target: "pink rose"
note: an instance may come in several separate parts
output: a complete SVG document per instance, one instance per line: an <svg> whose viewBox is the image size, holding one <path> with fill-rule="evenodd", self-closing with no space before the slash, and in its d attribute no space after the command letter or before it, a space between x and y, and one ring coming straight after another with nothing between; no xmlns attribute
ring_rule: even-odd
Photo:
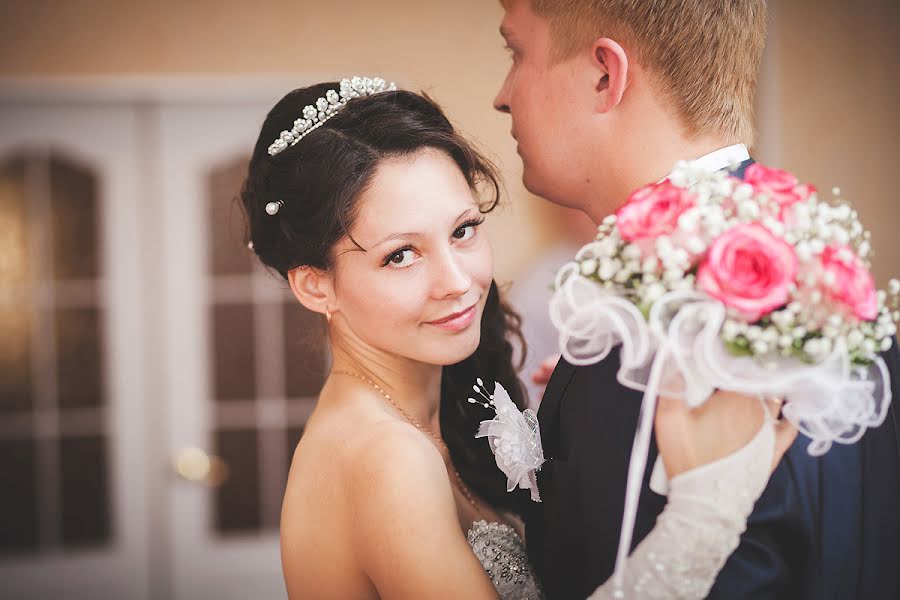
<svg viewBox="0 0 900 600"><path fill-rule="evenodd" d="M823 251L820 258L823 274L823 290L826 295L848 309L856 317L861 320L873 320L878 314L877 294L872 275L862 262L850 248L845 246L829 245Z"/></svg>
<svg viewBox="0 0 900 600"><path fill-rule="evenodd" d="M673 185L668 179L659 183L648 185L632 193L627 202L616 211L618 229L624 240L631 241L656 237L671 234L677 227L678 217L694 205L694 196L686 190Z"/></svg>
<svg viewBox="0 0 900 600"><path fill-rule="evenodd" d="M806 184L801 185L793 174L784 170L766 167L755 162L747 168L744 175L744 181L754 187L756 191L775 201L781 208L781 213L783 217L785 209L798 202L806 200L815 190L813 186Z"/></svg>
<svg viewBox="0 0 900 600"><path fill-rule="evenodd" d="M798 263L793 247L759 224L752 223L735 226L714 240L703 263L699 267L696 280L699 288L737 312L749 322L754 322L788 301L789 287L796 277Z"/></svg>

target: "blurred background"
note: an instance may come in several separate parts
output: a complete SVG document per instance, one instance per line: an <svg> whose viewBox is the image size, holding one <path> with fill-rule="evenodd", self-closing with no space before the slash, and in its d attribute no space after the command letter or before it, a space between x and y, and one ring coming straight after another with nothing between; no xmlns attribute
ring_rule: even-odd
<svg viewBox="0 0 900 600"><path fill-rule="evenodd" d="M427 91L500 164L506 179L506 203L487 223L495 248L498 280L511 284L537 344L546 319L542 304L553 270L586 232L582 221L524 192L507 116L492 111L490 103L509 65L497 31L503 12L495 0L286 1L188 0L1 0L0 5L0 483L0 598L238 599L284 597L277 540L280 501L291 455L322 381L326 358L314 340L319 323L294 302L279 282L251 264L234 201L255 135L268 108L289 89L353 74L381 75L407 88ZM770 2L772 22L757 104L759 140L752 154L761 161L790 169L825 191L838 184L872 231L879 285L900 272L900 195L892 183L900 156L900 5L894 0L776 0Z"/></svg>

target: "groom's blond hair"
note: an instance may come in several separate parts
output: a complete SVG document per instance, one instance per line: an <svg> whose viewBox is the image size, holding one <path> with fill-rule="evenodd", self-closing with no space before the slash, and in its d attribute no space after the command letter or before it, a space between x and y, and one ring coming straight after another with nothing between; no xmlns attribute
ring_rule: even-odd
<svg viewBox="0 0 900 600"><path fill-rule="evenodd" d="M651 74L662 101L673 108L689 136L712 134L723 135L731 142L753 143L753 100L767 30L767 13L765 0L528 0L534 13L549 21L555 60L566 60L598 38L605 37L617 40ZM500 0L507 7L515 0Z"/></svg>

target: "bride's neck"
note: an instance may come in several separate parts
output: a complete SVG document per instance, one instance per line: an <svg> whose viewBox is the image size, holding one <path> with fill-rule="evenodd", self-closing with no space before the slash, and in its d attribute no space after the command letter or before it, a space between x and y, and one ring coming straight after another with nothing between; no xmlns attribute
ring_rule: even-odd
<svg viewBox="0 0 900 600"><path fill-rule="evenodd" d="M420 424L430 429L439 434L440 393L442 366L430 365L386 353L371 351L363 352L355 351L351 352L337 345L332 350L332 372L341 371L355 373L377 384L401 408Z"/></svg>

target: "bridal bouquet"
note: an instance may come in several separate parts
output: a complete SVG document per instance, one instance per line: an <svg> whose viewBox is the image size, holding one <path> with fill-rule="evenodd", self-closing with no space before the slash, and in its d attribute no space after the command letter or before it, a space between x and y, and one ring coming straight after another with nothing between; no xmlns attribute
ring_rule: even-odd
<svg viewBox="0 0 900 600"><path fill-rule="evenodd" d="M837 196L835 204L823 202L812 186L800 184L792 174L753 163L742 180L723 172L713 172L682 162L665 181L639 188L617 212L603 220L596 238L559 271L550 308L551 318L560 333L560 350L570 364L595 364L620 345L619 383L644 392L627 478L625 508L615 572L620 582L631 541L659 393L681 399L692 407L704 403L716 389L785 400L782 414L812 441L807 449L813 456L825 453L833 442L852 443L885 419L891 398L888 370L879 353L890 349L896 329L899 281L890 281L890 294L876 290L867 260L870 250L869 234L862 227L854 210Z"/></svg>
<svg viewBox="0 0 900 600"><path fill-rule="evenodd" d="M560 269L550 315L560 332L561 353L574 365L599 362L615 345L622 344L620 383L646 392L655 363L659 375L653 391L681 398L691 407L703 403L716 388L786 399L783 414L812 440L809 452L822 455L833 442L852 443L883 421L891 398L887 369L878 353L889 349L893 339L900 282L891 280L890 294L876 291L867 258L870 253L869 233L862 228L856 212L846 202L825 203L811 186L800 184L792 174L753 163L742 181L724 172L709 172L681 162L667 180L638 189L616 213L604 219L596 239L580 250L575 261Z"/></svg>

